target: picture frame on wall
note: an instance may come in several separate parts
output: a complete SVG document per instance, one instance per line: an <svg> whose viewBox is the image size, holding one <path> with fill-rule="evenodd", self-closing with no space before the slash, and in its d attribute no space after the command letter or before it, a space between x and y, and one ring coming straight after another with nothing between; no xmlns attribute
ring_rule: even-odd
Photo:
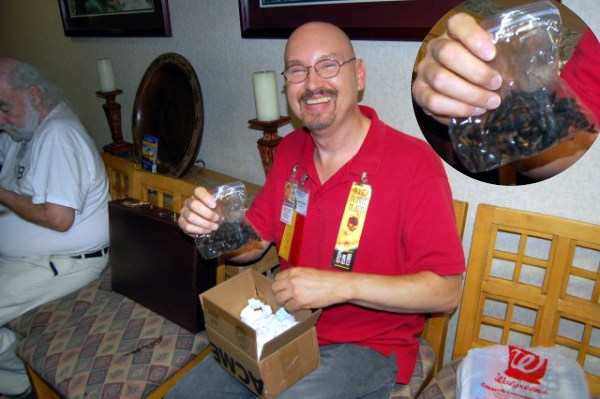
<svg viewBox="0 0 600 399"><path fill-rule="evenodd" d="M315 20L333 23L344 30L351 39L380 40L399 40L422 41L438 20L464 0L391 0L384 1L368 0L238 0L239 5L241 38L287 38L296 27L306 22Z"/></svg>
<svg viewBox="0 0 600 399"><path fill-rule="evenodd" d="M80 0L58 0L64 29L65 36L112 37L126 36L133 37L143 37L147 36L164 37L172 36L168 5L168 0L116 0L111 1L103 0L86 1Z"/></svg>

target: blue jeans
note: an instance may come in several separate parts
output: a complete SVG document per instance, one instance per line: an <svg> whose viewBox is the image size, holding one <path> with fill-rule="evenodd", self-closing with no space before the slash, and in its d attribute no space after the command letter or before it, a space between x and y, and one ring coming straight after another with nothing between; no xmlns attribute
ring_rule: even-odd
<svg viewBox="0 0 600 399"><path fill-rule="evenodd" d="M339 344L320 347L320 366L279 395L276 399L305 398L337 398L341 399L360 398L388 398L394 386L397 372L397 366L394 353L388 358L370 348L349 344ZM166 399L201 398L217 399L222 398L255 398L254 394L216 362L211 354L186 374L167 394Z"/></svg>

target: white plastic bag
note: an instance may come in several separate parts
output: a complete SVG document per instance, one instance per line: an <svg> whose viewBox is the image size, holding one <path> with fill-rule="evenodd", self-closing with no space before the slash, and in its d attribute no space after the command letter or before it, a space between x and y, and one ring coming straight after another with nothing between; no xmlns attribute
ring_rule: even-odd
<svg viewBox="0 0 600 399"><path fill-rule="evenodd" d="M457 373L457 381L456 398L465 399L561 399L570 398L584 399L589 398L590 394L583 369L574 359L568 358L557 348L546 348L542 347L528 348L498 345L490 347L471 349L460 364Z"/></svg>

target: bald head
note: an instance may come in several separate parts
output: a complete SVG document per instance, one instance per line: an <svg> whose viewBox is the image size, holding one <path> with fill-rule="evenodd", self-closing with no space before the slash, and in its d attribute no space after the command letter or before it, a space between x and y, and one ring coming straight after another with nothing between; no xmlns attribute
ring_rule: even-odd
<svg viewBox="0 0 600 399"><path fill-rule="evenodd" d="M344 58L351 58L355 56L353 47L349 38L339 27L325 22L309 22L298 27L290 36L287 43L285 51L285 61L288 63L290 54L293 54L295 50L301 46L312 46L318 43L321 46L329 48L334 52Z"/></svg>

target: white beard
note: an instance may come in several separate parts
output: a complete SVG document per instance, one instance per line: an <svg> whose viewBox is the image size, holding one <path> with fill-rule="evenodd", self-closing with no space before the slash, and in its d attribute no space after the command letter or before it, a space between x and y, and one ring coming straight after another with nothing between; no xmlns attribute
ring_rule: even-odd
<svg viewBox="0 0 600 399"><path fill-rule="evenodd" d="M8 134L13 140L18 142L23 141L29 141L34 135L39 123L40 112L32 105L30 100L26 95L24 99L26 108L25 117L25 127L20 128L8 123L0 125L0 131Z"/></svg>

